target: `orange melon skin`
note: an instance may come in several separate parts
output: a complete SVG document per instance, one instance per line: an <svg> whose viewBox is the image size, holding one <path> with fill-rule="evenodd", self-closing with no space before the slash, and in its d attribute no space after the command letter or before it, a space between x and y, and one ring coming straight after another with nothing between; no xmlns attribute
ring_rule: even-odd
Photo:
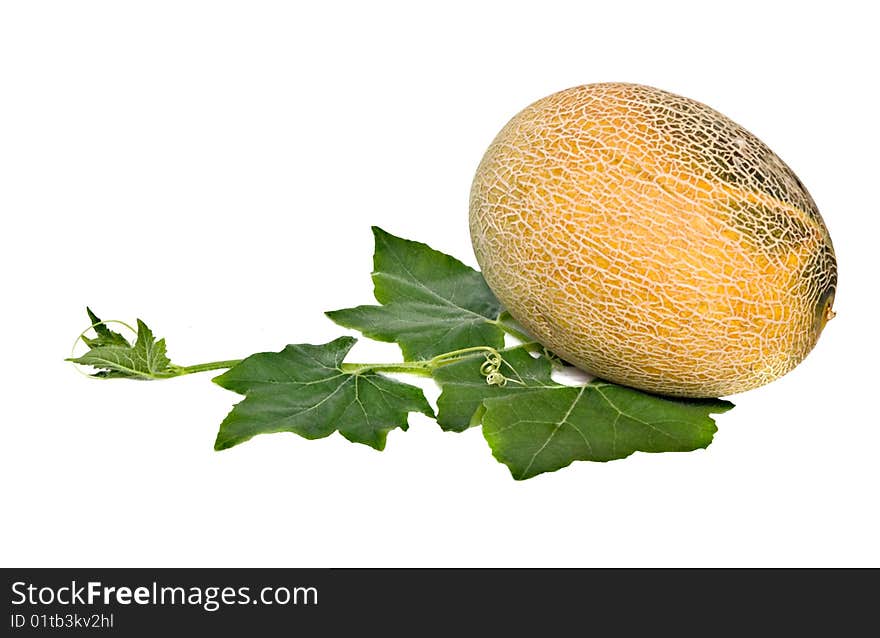
<svg viewBox="0 0 880 638"><path fill-rule="evenodd" d="M836 260L830 236L811 196L789 167L757 138L725 116L698 102L650 87L632 84L606 83L576 87L542 98L515 116L491 143L475 175L470 200L470 230L475 253L487 282L512 316L546 347L573 364L598 377L654 393L687 397L719 397L745 391L770 382L794 368L813 348L831 312L837 280Z"/></svg>

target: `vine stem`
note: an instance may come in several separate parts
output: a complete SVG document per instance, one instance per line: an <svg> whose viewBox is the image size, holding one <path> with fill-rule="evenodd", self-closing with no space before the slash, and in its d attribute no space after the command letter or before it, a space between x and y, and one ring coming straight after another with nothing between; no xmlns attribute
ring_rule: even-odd
<svg viewBox="0 0 880 638"><path fill-rule="evenodd" d="M392 372L407 373L422 376L431 376L433 370L437 368L455 361L473 353L482 352L489 356L500 358L500 353L494 348L487 346L475 346L444 353L436 356L431 359L411 362L387 363L343 363L341 367L342 371L355 374L366 372Z"/></svg>
<svg viewBox="0 0 880 638"><path fill-rule="evenodd" d="M483 352L490 356L500 358L500 353L494 348L486 346L477 346L444 353L431 359L409 362L383 363L343 363L340 368L343 373L358 374L369 372L406 373L421 376L430 377L433 370L444 365L448 364L474 353ZM173 377L215 370L229 369L240 363L242 359L235 359L203 363L187 366L175 366Z"/></svg>
<svg viewBox="0 0 880 638"><path fill-rule="evenodd" d="M228 360L204 363L188 366L176 366L177 376L180 376L213 370L228 369L233 367L241 362L241 358L234 360Z"/></svg>
<svg viewBox="0 0 880 638"><path fill-rule="evenodd" d="M404 373L427 377L431 376L431 368L428 367L426 361L419 361L415 362L387 363L342 363L341 370L346 373L357 374L368 372L375 372Z"/></svg>
<svg viewBox="0 0 880 638"><path fill-rule="evenodd" d="M343 363L340 368L343 372L357 374L370 371L375 372L404 373L430 377L433 370L441 366L473 353L483 352L488 355L500 358L500 353L494 348L487 346L475 346L444 353L436 356L431 359L409 362L385 363ZM509 323L512 318L508 311L503 311L496 320L489 321L519 341L523 347L530 351L544 353L544 347L530 336ZM206 371L231 368L242 361L238 359L200 364L178 368L180 376Z"/></svg>

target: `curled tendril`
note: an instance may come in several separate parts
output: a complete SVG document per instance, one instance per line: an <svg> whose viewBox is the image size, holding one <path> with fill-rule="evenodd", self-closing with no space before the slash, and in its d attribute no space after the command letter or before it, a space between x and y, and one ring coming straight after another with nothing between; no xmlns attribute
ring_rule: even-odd
<svg viewBox="0 0 880 638"><path fill-rule="evenodd" d="M503 387L507 384L508 380L500 371L502 360L500 354L494 353L486 353L486 359L480 367L481 374L485 376L487 384Z"/></svg>
<svg viewBox="0 0 880 638"><path fill-rule="evenodd" d="M481 366L480 371L484 376L488 376L490 374L499 370L500 366L500 359L492 355L487 355L486 360Z"/></svg>
<svg viewBox="0 0 880 638"><path fill-rule="evenodd" d="M485 356L485 360L480 367L480 372L486 379L487 384L502 387L506 385L510 380L501 373L500 369L504 362L499 352L493 348L486 346L475 346L439 355L428 361L427 365L429 369L431 368L458 360L467 355L471 355L475 352L483 352ZM521 381L513 380L516 383L522 383Z"/></svg>
<svg viewBox="0 0 880 638"><path fill-rule="evenodd" d="M486 377L487 384L492 385L496 385L500 387L504 387L507 384L508 380L504 375L497 371L489 374Z"/></svg>

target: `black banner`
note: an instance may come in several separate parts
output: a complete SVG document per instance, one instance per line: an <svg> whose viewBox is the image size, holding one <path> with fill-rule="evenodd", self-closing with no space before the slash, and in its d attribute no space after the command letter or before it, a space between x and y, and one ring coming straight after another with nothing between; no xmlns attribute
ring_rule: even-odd
<svg viewBox="0 0 880 638"><path fill-rule="evenodd" d="M858 618L873 606L869 589L854 588L851 572L720 570L379 569L3 569L7 613L0 634L9 636L58 635L176 636L188 631L218 632L222 635L289 636L308 631L310 635L335 635L343 630L405 628L414 635L442 630L470 633L477 618L497 630L506 626L523 632L527 626L548 634L564 627L617 627L622 630L639 624L655 630L705 626L707 617L727 628L791 630L793 626L808 619L811 629L826 627L837 634L862 626Z"/></svg>

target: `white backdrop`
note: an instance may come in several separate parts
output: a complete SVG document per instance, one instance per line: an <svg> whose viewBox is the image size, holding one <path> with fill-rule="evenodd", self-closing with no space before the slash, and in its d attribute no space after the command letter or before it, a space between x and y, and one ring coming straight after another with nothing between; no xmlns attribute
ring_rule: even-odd
<svg viewBox="0 0 880 638"><path fill-rule="evenodd" d="M805 3L543 2L441 3L430 9L407 3L177 2L6 2L0 9L0 194L3 289L2 523L0 561L3 566L355 566L880 565L877 495L880 422L876 413L878 180L877 41L873 22L857 2ZM87 302L104 318L146 319L181 364L236 357L300 342L322 343L346 332L323 317L322 311L371 302L371 223L403 237L420 239L475 266L467 231L467 199L473 171L490 140L513 113L539 97L574 84L613 80L647 83L709 103L755 133L791 165L816 198L835 243L841 271L835 318L806 362L779 382L733 398L737 408L717 418L720 431L706 452L633 456L610 464L582 464L519 483L492 456L479 431L445 435L428 418L412 415L410 432L393 431L383 453L336 436L313 442L288 434L265 436L219 454L211 450L217 426L237 398L202 375L163 382L93 382L62 361L86 321ZM361 341L354 360L396 359L396 346Z"/></svg>

